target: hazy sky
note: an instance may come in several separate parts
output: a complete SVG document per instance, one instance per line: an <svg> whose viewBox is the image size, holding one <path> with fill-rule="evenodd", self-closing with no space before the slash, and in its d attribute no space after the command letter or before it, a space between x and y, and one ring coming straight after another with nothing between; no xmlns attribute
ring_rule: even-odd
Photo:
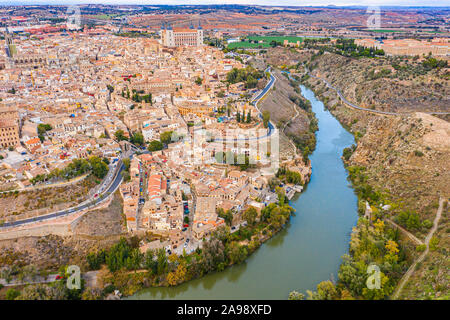
<svg viewBox="0 0 450 320"><path fill-rule="evenodd" d="M245 4L297 6L332 5L341 6L355 5L366 6L384 5L389 6L449 6L449 0L302 0L219 0L8 0L10 1L0 0L0 4L14 4L18 3L23 4L62 4L85 3L123 4L145 4L149 5L154 4Z"/></svg>

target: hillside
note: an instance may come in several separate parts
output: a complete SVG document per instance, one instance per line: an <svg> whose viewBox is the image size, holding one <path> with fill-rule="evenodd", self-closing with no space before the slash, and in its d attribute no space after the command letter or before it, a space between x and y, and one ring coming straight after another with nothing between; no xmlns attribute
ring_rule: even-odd
<svg viewBox="0 0 450 320"><path fill-rule="evenodd" d="M367 199L374 207L374 215L382 218L387 226L391 220L422 241L431 229L438 207L439 197L448 200L450 195L450 161L450 123L437 117L419 112L415 112L398 116L386 116L353 109L343 104L334 90L327 88L321 80L305 77L305 84L312 88L330 111L355 135L357 146L344 152L346 163L351 173L353 184L361 199ZM423 299L448 298L450 290L448 283L449 267L448 257L450 222L448 218L448 209L445 205L442 216L430 245L430 251L423 261L417 268L399 295L400 299L406 298ZM360 101L371 101L374 92L370 90L362 91L356 90L357 86L341 74L348 68L358 68L359 60L353 59L335 68L326 65L335 63L334 59L328 60L331 55L325 54L318 65L321 71L315 72L327 77L335 85L342 88L348 100L356 102L355 91L360 93ZM408 104L394 105L377 103L375 109L394 111L419 110L430 111L445 110L439 99L435 100L429 99L427 103L414 105ZM399 241L408 266L416 259L423 250L407 236L406 232L400 232ZM402 98L390 92L389 98L401 102L404 97L412 99L421 94L413 89L406 87ZM390 204L390 209L386 211L379 210L378 204ZM360 201L360 213L364 213L364 201ZM369 81L366 87L372 88L376 83ZM385 80L387 86L393 85L391 80ZM432 90L429 96L440 94ZM353 74L362 74L362 71L354 71ZM338 61L348 58L337 57ZM402 274L407 271L403 267Z"/></svg>
<svg viewBox="0 0 450 320"><path fill-rule="evenodd" d="M365 108L393 112L449 112L450 98L449 68L440 69L428 67L428 60L424 58L401 58L397 57L379 58L350 58L335 54L325 52L324 54L316 55L311 59L306 58L301 61L306 62L313 74L326 80L341 91L347 100Z"/></svg>

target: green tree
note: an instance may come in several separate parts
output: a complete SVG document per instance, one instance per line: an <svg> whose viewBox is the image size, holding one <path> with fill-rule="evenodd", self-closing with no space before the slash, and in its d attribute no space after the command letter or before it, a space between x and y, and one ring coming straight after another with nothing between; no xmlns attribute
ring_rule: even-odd
<svg viewBox="0 0 450 320"><path fill-rule="evenodd" d="M131 138L130 137L130 142L136 145L142 146L143 144L144 146L144 138L142 133L140 132L135 132Z"/></svg>
<svg viewBox="0 0 450 320"><path fill-rule="evenodd" d="M243 219L245 219L248 223L250 225L254 225L255 221L256 223L256 219L258 215L258 214L257 210L253 207L249 207L246 211L244 211L243 215Z"/></svg>
<svg viewBox="0 0 450 320"><path fill-rule="evenodd" d="M157 140L153 140L149 143L148 150L151 152L158 151L163 149L163 143Z"/></svg>
<svg viewBox="0 0 450 320"><path fill-rule="evenodd" d="M266 110L267 111L263 111L262 116L263 114L263 124L265 128L268 128L269 123L270 119L270 112Z"/></svg>
<svg viewBox="0 0 450 320"><path fill-rule="evenodd" d="M230 210L226 210L226 211L222 208L218 208L217 211L218 216L224 219L225 223L230 227L233 219L233 215L231 211Z"/></svg>
<svg viewBox="0 0 450 320"><path fill-rule="evenodd" d="M119 141L126 141L128 140L126 136L124 135L124 131L120 129L115 132L115 136L118 142Z"/></svg>
<svg viewBox="0 0 450 320"><path fill-rule="evenodd" d="M201 85L203 81L204 80L200 77L197 77L195 81L195 82L197 85Z"/></svg>
<svg viewBox="0 0 450 320"><path fill-rule="evenodd" d="M167 131L160 134L160 140L162 143L167 145L168 144L172 142L172 137L173 131Z"/></svg>
<svg viewBox="0 0 450 320"><path fill-rule="evenodd" d="M168 262L166 254L164 249L159 249L157 255L157 274L160 275L161 275L167 272L168 268Z"/></svg>
<svg viewBox="0 0 450 320"><path fill-rule="evenodd" d="M251 121L251 114L250 109L247 114L246 123L250 123Z"/></svg>
<svg viewBox="0 0 450 320"><path fill-rule="evenodd" d="M91 166L92 172L93 175L101 179L105 177L108 172L109 169L107 164L100 159L99 157L94 156L88 159Z"/></svg>
<svg viewBox="0 0 450 320"><path fill-rule="evenodd" d="M6 300L14 300L18 297L20 296L20 291L17 290L13 288L11 288L7 290L6 293L5 298L6 296Z"/></svg>

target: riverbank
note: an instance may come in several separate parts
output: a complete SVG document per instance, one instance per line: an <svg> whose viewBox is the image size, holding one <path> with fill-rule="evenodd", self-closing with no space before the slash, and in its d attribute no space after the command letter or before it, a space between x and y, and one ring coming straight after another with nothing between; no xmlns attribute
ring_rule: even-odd
<svg viewBox="0 0 450 320"><path fill-rule="evenodd" d="M372 261L380 265L391 259L389 268L381 268L386 278L386 285L382 295L371 295L361 289L352 293L353 297L371 299L387 299L392 293L400 278L420 252L421 248L414 243L409 236L399 232L389 221L393 220L420 239L424 238L434 219L436 204L440 194L449 194L448 183L448 163L445 159L450 149L443 144L442 136L448 126L444 121L428 115L420 114L393 117L371 114L351 109L342 104L336 93L318 80L304 76L304 83L314 90L337 119L353 133L358 144L344 152L344 160L349 171L352 184L358 194L360 213L366 214L366 218L361 218L352 238L354 244L370 234L370 229L380 228L379 232L385 235L390 234L394 235L384 239L384 247ZM404 291L398 298L437 297L445 295L445 272L441 272L442 276L432 276L427 265L431 262L439 270L449 270L436 246L429 259L420 265ZM351 261L342 263L341 270L348 272L349 266L358 261L361 256L361 248L357 246L351 247ZM435 238L435 242L446 248L445 224ZM341 291L351 285L343 274L343 281L337 281ZM373 247L376 241L381 241L378 236L364 245ZM366 212L365 206L367 200L372 209ZM367 278L362 275L361 282Z"/></svg>

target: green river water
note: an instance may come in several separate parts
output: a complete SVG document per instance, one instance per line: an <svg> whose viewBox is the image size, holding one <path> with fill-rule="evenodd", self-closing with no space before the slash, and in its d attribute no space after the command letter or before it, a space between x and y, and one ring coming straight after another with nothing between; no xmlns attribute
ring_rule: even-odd
<svg viewBox="0 0 450 320"><path fill-rule="evenodd" d="M311 90L301 86L302 95L310 101L319 123L319 130L316 134L317 140L316 150L310 157L312 164L312 173L311 180L304 191L293 198L290 203L296 210L296 215L292 217L286 228L265 243L242 264L231 267L222 272L210 274L175 287L151 288L139 292L128 299L287 299L289 292L295 290L303 293L307 290L314 290L317 284L323 280L336 279L342 255L348 252L350 233L357 220L357 198L349 184L346 171L341 160L342 150L354 143L354 139L324 107Z"/></svg>

